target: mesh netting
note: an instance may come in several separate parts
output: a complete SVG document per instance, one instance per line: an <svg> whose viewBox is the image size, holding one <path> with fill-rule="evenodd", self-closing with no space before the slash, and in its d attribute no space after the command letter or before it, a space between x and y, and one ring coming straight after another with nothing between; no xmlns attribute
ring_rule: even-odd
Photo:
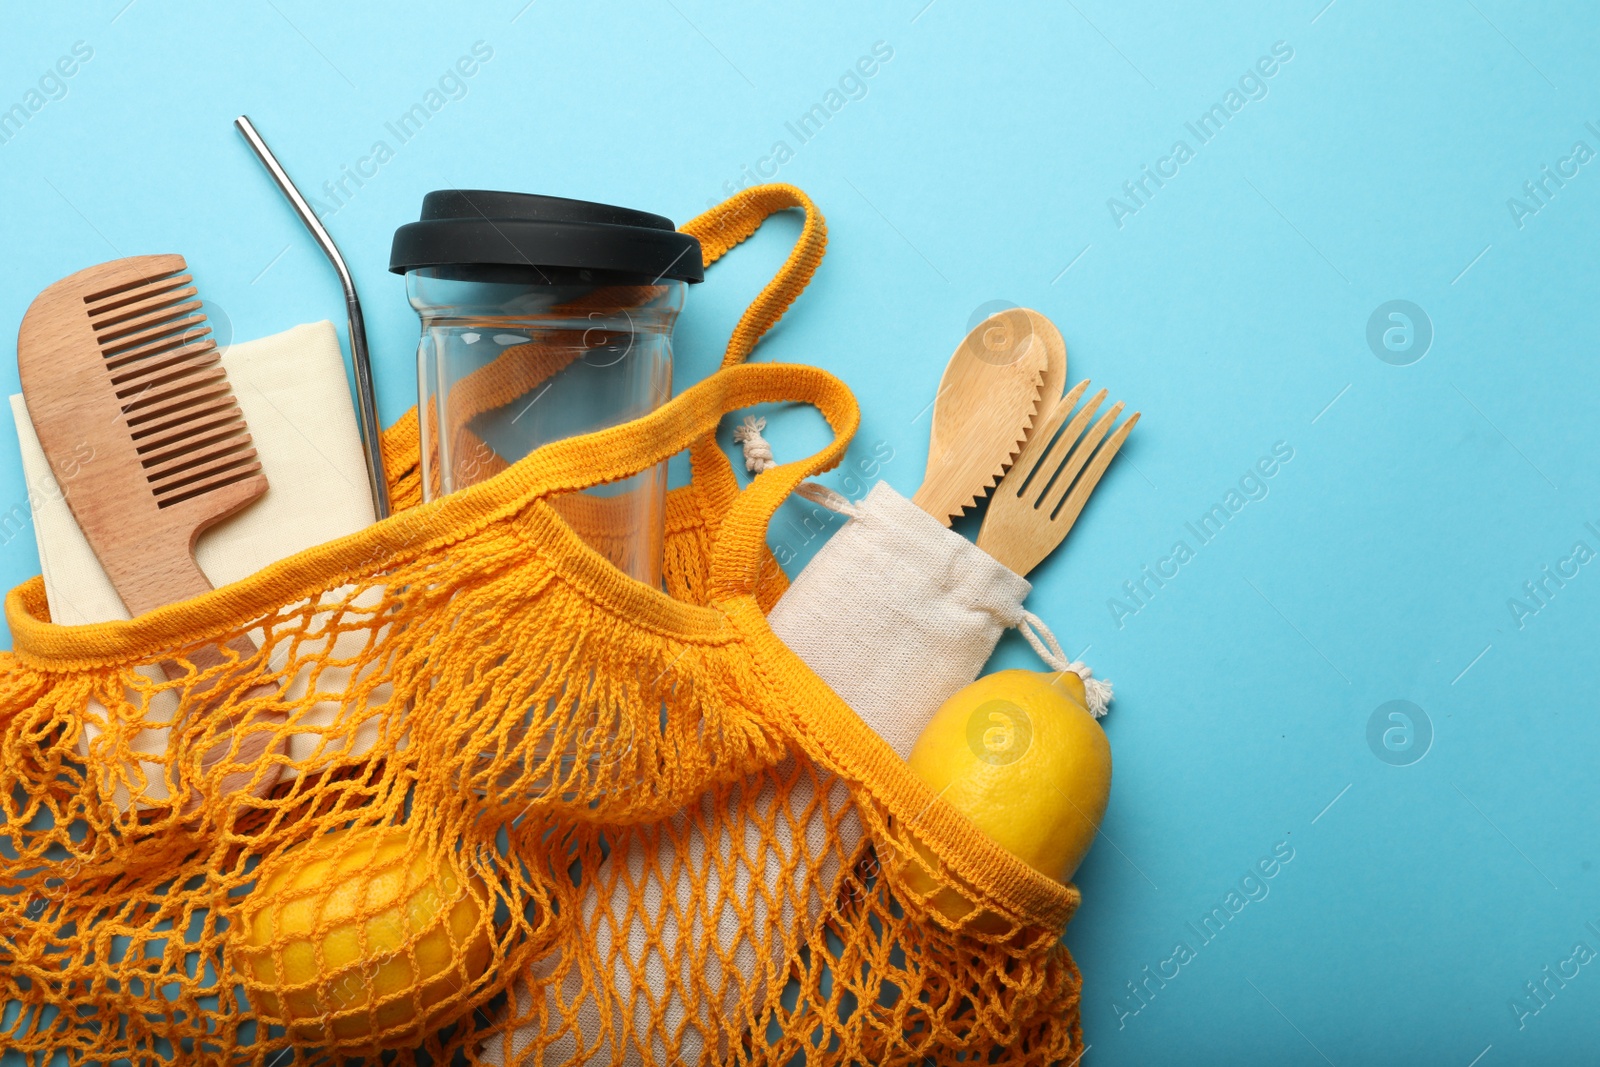
<svg viewBox="0 0 1600 1067"><path fill-rule="evenodd" d="M120 624L51 626L39 579L17 588L6 602L17 650L0 656L0 756L7 774L0 844L0 1046L23 1052L67 1051L69 1061L281 1064L379 1056L386 1062L670 1063L1070 1063L1080 1052L1077 973L1059 938L1079 897L999 849L933 793L769 632L763 618L785 583L763 542L766 519L798 480L837 462L857 419L852 398L837 380L807 367L731 366L638 423L550 446L482 485L418 507L415 418L391 429L386 443L398 511L390 520L199 599ZM695 483L669 496L665 594L630 581L576 534L554 502L590 484L630 476L691 445ZM822 454L763 473L741 493L711 434L723 412L779 399L815 402L838 436ZM728 362L737 363L805 281L821 252L820 218L742 325ZM810 206L797 191L772 186L742 194L701 230L712 260L783 206Z"/></svg>

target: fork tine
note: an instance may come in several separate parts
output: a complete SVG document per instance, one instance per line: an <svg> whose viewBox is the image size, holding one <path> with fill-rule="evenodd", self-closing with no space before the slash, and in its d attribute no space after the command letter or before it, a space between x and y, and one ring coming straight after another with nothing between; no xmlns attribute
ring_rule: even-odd
<svg viewBox="0 0 1600 1067"><path fill-rule="evenodd" d="M1061 526L1059 536L1063 538L1077 519L1096 485L1140 418L1140 413L1136 411L1110 436L1098 450L1089 466L1062 505L1058 513L1052 517L1052 522Z"/></svg>
<svg viewBox="0 0 1600 1067"><path fill-rule="evenodd" d="M1036 507L1040 506L1056 480L1056 473L1069 456L1070 451L1088 423L1107 396L1107 389L1101 389L1076 412L1047 454L1039 463L1035 472L1043 477L1029 477L1027 495Z"/></svg>
<svg viewBox="0 0 1600 1067"><path fill-rule="evenodd" d="M1015 487L1011 495L1021 497L1039 465L1038 461L1090 383L1086 378L1057 401L1054 408L1040 412L1040 420L1030 433L1022 450L1013 462L1010 470L1018 472Z"/></svg>
<svg viewBox="0 0 1600 1067"><path fill-rule="evenodd" d="M1088 429L1074 445L1071 453L1052 478L1047 491L1039 505L1048 515L1053 516L1071 487L1074 480L1090 458L1093 452L1109 431L1124 407L1123 402L1118 401Z"/></svg>

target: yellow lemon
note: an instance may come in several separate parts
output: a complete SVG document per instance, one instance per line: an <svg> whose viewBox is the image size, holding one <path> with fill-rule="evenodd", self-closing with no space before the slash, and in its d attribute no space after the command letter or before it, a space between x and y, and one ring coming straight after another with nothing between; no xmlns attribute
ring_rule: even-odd
<svg viewBox="0 0 1600 1067"><path fill-rule="evenodd" d="M961 690L940 707L916 741L907 763L917 775L997 843L1045 875L1066 883L1092 844L1109 798L1112 763L1108 739L1086 706L1083 682L1076 673L1009 670L987 675ZM952 919L961 920L975 905L947 887L933 897L933 904ZM935 882L915 863L905 873L913 889L926 894ZM919 846L924 862L935 868L932 855Z"/></svg>
<svg viewBox="0 0 1600 1067"><path fill-rule="evenodd" d="M243 974L258 1015L287 1027L296 1041L325 1045L369 1043L392 1026L410 1024L404 1032L388 1035L385 1044L414 1044L423 1033L448 1024L439 1003L486 972L491 951L479 901L489 900L483 880L473 875L470 890L444 856L411 848L405 826L334 831L258 867L256 884L228 932L231 964Z"/></svg>

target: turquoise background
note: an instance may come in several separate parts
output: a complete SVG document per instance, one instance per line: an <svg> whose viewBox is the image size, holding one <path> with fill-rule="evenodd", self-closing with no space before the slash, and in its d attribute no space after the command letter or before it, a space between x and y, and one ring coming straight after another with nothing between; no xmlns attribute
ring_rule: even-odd
<svg viewBox="0 0 1600 1067"><path fill-rule="evenodd" d="M1482 0L982 5L954 0L788 6L688 0L345 4L276 0L230 5L115 0L77 5L9 5L0 39L0 109L19 101L80 40L94 55L0 150L0 331L11 337L32 295L66 273L115 256L179 250L239 339L342 313L333 276L229 124L248 111L301 184L320 199L365 297L385 422L413 403L416 322L386 264L391 233L434 187L468 186L549 192L650 208L682 221L740 185L782 139L792 152L775 177L807 189L829 218L830 252L815 282L762 348L760 358L821 364L853 386L865 413L853 456L893 450L880 475L907 493L920 481L938 372L978 309L996 300L1042 309L1066 334L1073 367L1145 414L1064 548L1038 571L1030 606L1118 689L1107 727L1116 755L1116 788L1067 939L1084 973L1085 1063L1554 1064L1590 1058L1600 1033L1600 965L1585 966L1534 1002L1523 987L1600 938L1595 640L1600 634L1600 565L1588 564L1517 618L1508 602L1583 543L1600 551L1596 350L1600 162L1590 162L1538 204L1522 190L1583 142L1600 152L1595 5ZM785 254L796 224L772 223L690 293L677 348L680 384L708 374L738 313ZM0 511L21 506L0 534L0 583L9 588L38 570L8 410L0 434ZM1420 306L1432 344L1409 366L1380 360L1368 341L1368 318L1391 299ZM399 146L385 129L480 40L494 53L412 140ZM786 129L880 41L893 55L806 144ZM1205 145L1186 129L1277 45L1293 54ZM1208 544L1186 531L1277 446L1293 454ZM1194 155L1139 204L1121 191L1181 139ZM340 204L320 190L388 139L394 156ZM816 419L784 414L768 436L789 457L818 444ZM1182 539L1194 556L1134 602L1123 590ZM1413 702L1412 729L1369 743L1369 719L1390 700ZM1293 858L1244 886L1257 897L1231 915L1228 894L1274 849ZM1207 944L1192 930L1214 906L1231 916ZM996 662L1036 662L1010 637ZM777 528L801 560L816 548Z"/></svg>

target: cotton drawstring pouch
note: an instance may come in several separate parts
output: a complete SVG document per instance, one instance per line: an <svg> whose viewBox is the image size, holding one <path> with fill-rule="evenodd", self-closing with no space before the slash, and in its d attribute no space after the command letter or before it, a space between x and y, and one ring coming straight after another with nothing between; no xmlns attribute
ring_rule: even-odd
<svg viewBox="0 0 1600 1067"><path fill-rule="evenodd" d="M480 907L468 939L490 945L490 964L429 1009L452 1020L417 1045L378 1019L415 994L403 989L320 1017L362 1014L362 1045L297 1050L313 1060L389 1051L386 1062L473 1060L519 1034L518 1062L793 1062L1067 1063L1081 1053L1077 972L1059 937L1080 898L995 845L917 779L887 745L772 632L765 617L785 583L764 543L767 519L797 484L837 463L858 420L854 400L839 381L812 367L738 364L792 299L821 256L821 221L797 189L763 186L694 221L711 259L743 240L773 211L804 206L809 220L796 251L741 321L722 370L639 421L546 446L488 481L420 505L414 412L384 436L396 511L390 518L190 600L131 620L70 627L51 622L37 578L6 598L15 649L0 655L0 754L10 778L0 800L0 1000L8 1004L0 1044L23 1053L67 1052L70 1060L282 1064L293 1042L281 1019L260 1015L264 989L230 963L226 936L263 863L293 866L295 850L330 830L402 827L410 848L437 856ZM237 694L232 718L250 729L324 732L330 743L303 755L267 745L288 772L264 798L220 785L238 767L198 765L224 726L198 718L172 733L164 756L174 794L119 806L91 766L132 761L127 744L161 693L196 685ZM628 477L689 448L693 481L669 497L665 593L629 579L576 534L552 502L565 494ZM819 407L836 438L817 455L762 472L742 491L714 436L724 413L782 401ZM156 682L139 669L252 630L297 651L282 668L260 656ZM306 722L318 699L283 689L287 671L321 671L344 634L361 638L337 666L358 680L327 723ZM951 921L929 900L953 888L993 922ZM558 961L536 990L577 988L578 997L515 996L546 960ZM104 708L102 733L79 755L91 701ZM361 756L334 742L370 725L374 741ZM308 993L329 993L353 975L331 967ZM378 685L404 717L367 706ZM906 871L924 870L933 888L918 893ZM665 915L692 936L663 937ZM599 1042L577 1012L593 1011ZM398 950L415 967L416 944Z"/></svg>
<svg viewBox="0 0 1600 1067"><path fill-rule="evenodd" d="M1017 628L1041 658L1054 669L1075 671L1084 679L1089 708L1097 717L1104 714L1111 695L1110 684L1096 678L1082 662L1068 662L1053 634L1038 616L1022 606L1032 586L967 539L949 529L884 482L879 482L856 504L821 486L802 486L810 499L849 518L791 583L768 617L772 630L904 759L940 705L977 677L1007 628ZM772 462L769 449L753 448L745 434L747 464L763 469Z"/></svg>

